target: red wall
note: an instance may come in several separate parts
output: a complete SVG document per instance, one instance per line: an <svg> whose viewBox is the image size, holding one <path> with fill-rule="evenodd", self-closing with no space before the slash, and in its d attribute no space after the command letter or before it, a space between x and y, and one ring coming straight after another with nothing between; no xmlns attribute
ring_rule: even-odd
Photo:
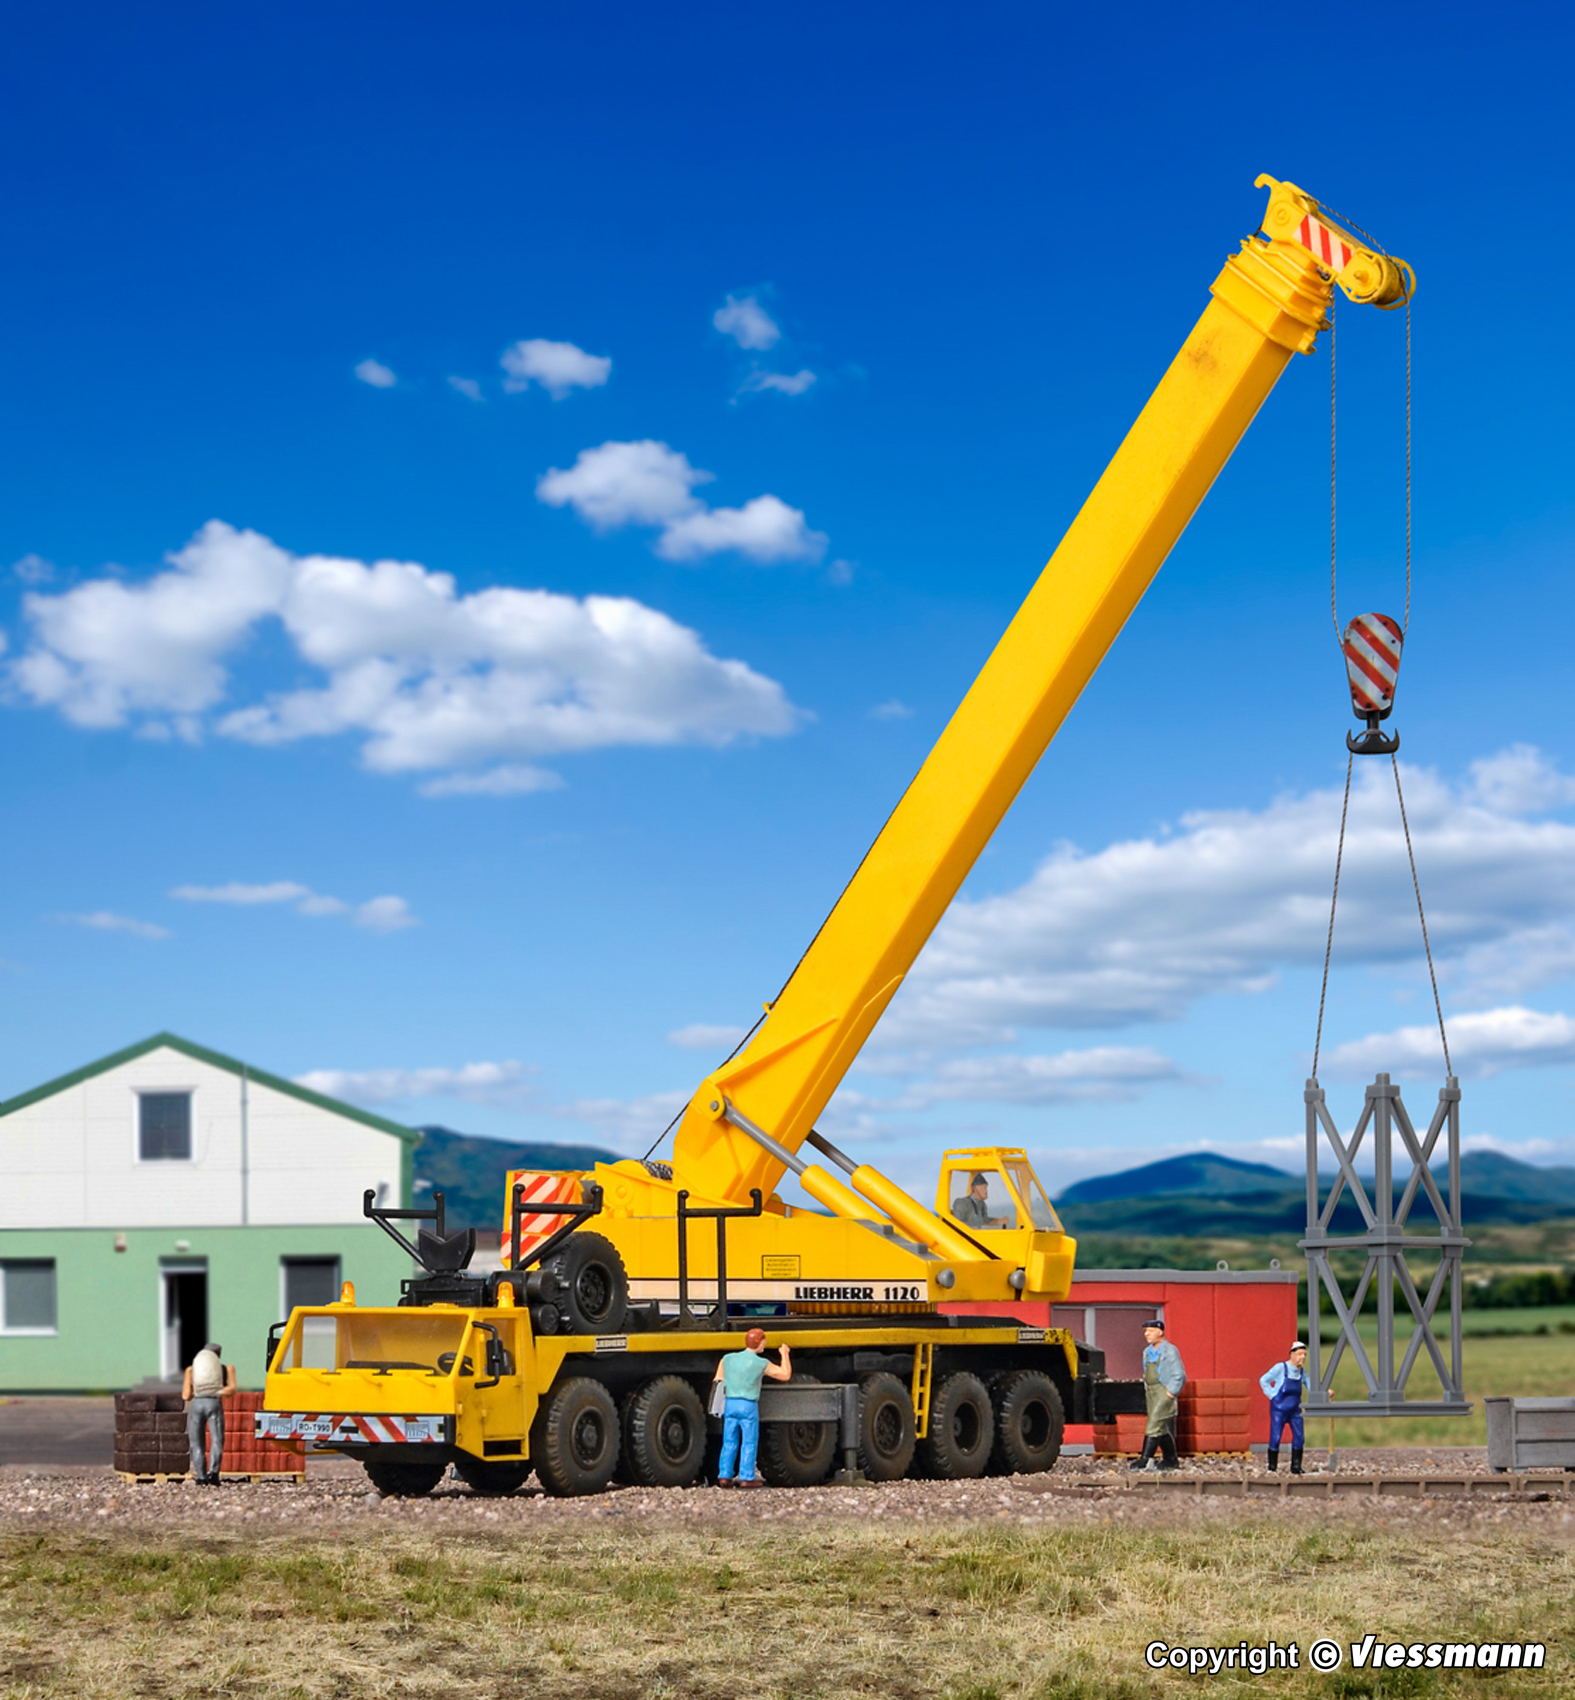
<svg viewBox="0 0 1575 1700"><path fill-rule="evenodd" d="M1075 1279L1066 1305L1143 1305L1162 1310L1170 1342L1178 1348L1189 1378L1241 1377L1250 1381L1252 1439L1260 1444L1268 1439L1268 1402L1259 1389L1257 1380L1272 1364L1283 1360L1295 1336L1298 1319L1296 1276L1290 1272L1244 1272L1218 1279L1180 1271L1120 1272L1121 1279L1101 1279L1099 1270ZM939 1306L944 1313L1011 1314L1033 1326L1051 1326L1051 1306L1046 1302L1021 1302L1007 1305L961 1301ZM1092 1443L1092 1426L1068 1424L1065 1441Z"/></svg>

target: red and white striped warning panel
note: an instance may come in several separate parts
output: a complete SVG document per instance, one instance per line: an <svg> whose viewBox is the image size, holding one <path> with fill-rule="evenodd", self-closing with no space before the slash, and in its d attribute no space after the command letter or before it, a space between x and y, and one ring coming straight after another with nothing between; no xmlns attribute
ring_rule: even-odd
<svg viewBox="0 0 1575 1700"><path fill-rule="evenodd" d="M518 1183L524 1183L520 1246L522 1255L527 1254L565 1223L565 1216L549 1213L531 1213L530 1206L534 1204L579 1202L579 1174L565 1172L510 1171L505 1186L506 1212L512 1212L513 1188ZM504 1266L509 1266L512 1256L512 1223L506 1214L503 1229L501 1253Z"/></svg>
<svg viewBox="0 0 1575 1700"><path fill-rule="evenodd" d="M1387 713L1392 707L1403 643L1402 627L1389 617L1378 613L1367 613L1353 618L1345 629L1342 639L1354 709L1358 717Z"/></svg>
<svg viewBox="0 0 1575 1700"><path fill-rule="evenodd" d="M1311 215L1306 215L1298 229L1297 238L1329 271L1337 273L1349 265L1356 251L1340 232L1323 223Z"/></svg>
<svg viewBox="0 0 1575 1700"><path fill-rule="evenodd" d="M315 1440L336 1443L412 1444L448 1442L450 1418L440 1415L384 1415L281 1413L259 1411L255 1416L255 1438L275 1440Z"/></svg>

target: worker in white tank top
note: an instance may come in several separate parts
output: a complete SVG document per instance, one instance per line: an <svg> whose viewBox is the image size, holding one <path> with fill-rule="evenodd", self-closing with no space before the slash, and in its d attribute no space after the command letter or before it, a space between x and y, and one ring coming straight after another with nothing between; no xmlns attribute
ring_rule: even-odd
<svg viewBox="0 0 1575 1700"><path fill-rule="evenodd" d="M217 1343L208 1343L196 1354L183 1379L183 1398L186 1402L188 1443L193 1480L204 1485L216 1485L220 1479L220 1463L224 1442L223 1396L237 1387L235 1366L222 1364L222 1347Z"/></svg>

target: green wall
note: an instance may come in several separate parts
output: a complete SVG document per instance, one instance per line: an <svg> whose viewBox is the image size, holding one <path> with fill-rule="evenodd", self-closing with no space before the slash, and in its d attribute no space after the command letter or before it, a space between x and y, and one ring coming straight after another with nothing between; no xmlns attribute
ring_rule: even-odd
<svg viewBox="0 0 1575 1700"><path fill-rule="evenodd" d="M115 1251L115 1230L0 1230L0 1258L53 1258L56 1262L57 1333L52 1336L0 1336L0 1391L17 1393L105 1391L131 1388L161 1372L160 1270L165 1262L207 1261L208 1332L236 1367L241 1388L261 1388L267 1331L280 1317L280 1260L284 1257L339 1257L342 1277L355 1283L360 1303L393 1304L399 1297L399 1282L413 1273L410 1260L372 1223L333 1226L126 1229L124 1251Z"/></svg>

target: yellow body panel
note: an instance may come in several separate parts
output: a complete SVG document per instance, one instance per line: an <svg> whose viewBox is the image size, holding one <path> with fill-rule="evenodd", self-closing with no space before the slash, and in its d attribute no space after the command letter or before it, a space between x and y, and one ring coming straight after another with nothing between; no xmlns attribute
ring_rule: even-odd
<svg viewBox="0 0 1575 1700"><path fill-rule="evenodd" d="M510 1458L528 1458L528 1434L541 1397L562 1373L579 1373L570 1358L601 1358L611 1351L627 1356L692 1354L696 1370L708 1375L722 1354L741 1349L750 1318L728 1331L664 1331L603 1338L569 1335L534 1337L526 1311L509 1308L459 1311L452 1307L359 1307L337 1305L294 1310L266 1378L263 1408L266 1412L338 1415L454 1415L456 1447L477 1457L486 1456L485 1443L521 1443ZM1032 1344L1061 1356L1074 1379L1078 1368L1074 1339L1066 1330L1025 1330L987 1318L955 1319L961 1325L945 1328L905 1326L895 1317L889 1326L801 1326L783 1330L764 1318L768 1352L786 1342L795 1349L914 1350L917 1357L935 1343L951 1347ZM312 1367L299 1363L304 1330L324 1320L336 1325L349 1314L387 1330L386 1338L412 1352L420 1351L419 1320L435 1313L460 1319L474 1374L466 1375L462 1356L448 1374L397 1368L380 1371L340 1364ZM515 1367L493 1387L479 1387L483 1330L477 1324L499 1328Z"/></svg>
<svg viewBox="0 0 1575 1700"><path fill-rule="evenodd" d="M1294 353L1311 351L1336 281L1295 238L1296 227L1318 204L1293 185L1265 180L1273 189L1265 229L1226 261L1210 302L1011 624L752 1040L698 1089L677 1131L673 1164L680 1183L707 1197L736 1203L777 1184L784 1167L724 1117L727 1100L790 1151L797 1151L998 824ZM1356 299L1394 300L1399 264L1361 247L1339 280Z"/></svg>

